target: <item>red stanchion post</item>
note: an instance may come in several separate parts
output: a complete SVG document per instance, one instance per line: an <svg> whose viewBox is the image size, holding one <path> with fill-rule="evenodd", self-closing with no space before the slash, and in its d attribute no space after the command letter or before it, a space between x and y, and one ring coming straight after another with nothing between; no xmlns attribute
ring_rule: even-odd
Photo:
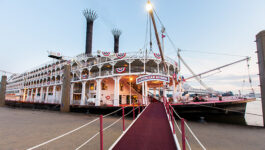
<svg viewBox="0 0 265 150"><path fill-rule="evenodd" d="M103 117L104 116L100 115L100 150L103 150Z"/></svg>
<svg viewBox="0 0 265 150"><path fill-rule="evenodd" d="M185 150L186 150L186 148L185 143L186 145L185 140L185 126L184 122L185 122L184 118L181 118L181 124L182 138L182 149Z"/></svg>
<svg viewBox="0 0 265 150"><path fill-rule="evenodd" d="M175 133L174 120L173 108L171 106L171 118L173 130L174 135Z"/></svg>
<svg viewBox="0 0 265 150"><path fill-rule="evenodd" d="M133 103L133 121L135 118L135 113L134 102Z"/></svg>
<svg viewBox="0 0 265 150"><path fill-rule="evenodd" d="M125 131L125 124L124 111L124 107L122 107L122 111L123 119L123 131Z"/></svg>

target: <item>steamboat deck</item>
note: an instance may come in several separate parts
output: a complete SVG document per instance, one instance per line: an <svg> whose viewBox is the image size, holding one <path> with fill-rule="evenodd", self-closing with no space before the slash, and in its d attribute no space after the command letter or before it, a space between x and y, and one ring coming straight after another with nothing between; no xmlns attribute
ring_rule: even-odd
<svg viewBox="0 0 265 150"><path fill-rule="evenodd" d="M243 116L246 108L246 103L256 100L254 99L224 99L223 101L215 100L211 100L204 102L194 102L184 103L180 102L176 103L171 103L172 107L174 107L178 113L185 116L188 115L196 116L209 115L224 114L226 115L231 114L241 116L239 115ZM120 108L121 107L129 107L133 108L133 105L134 104L123 104L118 106L110 105L99 106L89 105L70 105L71 111L77 112L102 113L107 113ZM34 102L22 101L6 100L6 105L13 107L22 107L40 109L44 109L59 110L60 108L60 104ZM145 107L145 105L144 105L136 103L134 105L136 107L140 106Z"/></svg>

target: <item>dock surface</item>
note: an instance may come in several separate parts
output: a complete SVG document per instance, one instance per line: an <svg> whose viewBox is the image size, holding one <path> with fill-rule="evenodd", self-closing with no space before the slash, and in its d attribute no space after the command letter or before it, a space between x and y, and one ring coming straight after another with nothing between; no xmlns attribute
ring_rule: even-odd
<svg viewBox="0 0 265 150"><path fill-rule="evenodd" d="M116 150L144 150L149 149L156 150L160 150L164 149L169 150L177 150L176 146L172 132L170 128L169 122L167 118L166 112L162 103L158 102L156 103L151 103L143 113L136 121L120 140L114 147L113 149Z"/></svg>

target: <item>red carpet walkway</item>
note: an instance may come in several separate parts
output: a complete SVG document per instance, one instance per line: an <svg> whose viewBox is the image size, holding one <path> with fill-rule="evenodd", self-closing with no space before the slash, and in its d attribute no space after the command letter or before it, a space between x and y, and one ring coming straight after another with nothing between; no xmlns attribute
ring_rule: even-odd
<svg viewBox="0 0 265 150"><path fill-rule="evenodd" d="M164 107L162 103L151 103L141 116L138 119L121 139L115 146L113 149L116 150L177 150L176 145L173 136L166 114Z"/></svg>

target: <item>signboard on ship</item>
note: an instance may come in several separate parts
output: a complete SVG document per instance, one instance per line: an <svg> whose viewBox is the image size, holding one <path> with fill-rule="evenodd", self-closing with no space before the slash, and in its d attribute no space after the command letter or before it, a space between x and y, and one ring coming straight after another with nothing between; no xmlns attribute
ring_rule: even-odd
<svg viewBox="0 0 265 150"><path fill-rule="evenodd" d="M143 75L145 76L141 76L137 78L136 79L136 84L139 84L146 81L160 81L169 83L169 81L170 81L168 76L162 75Z"/></svg>

